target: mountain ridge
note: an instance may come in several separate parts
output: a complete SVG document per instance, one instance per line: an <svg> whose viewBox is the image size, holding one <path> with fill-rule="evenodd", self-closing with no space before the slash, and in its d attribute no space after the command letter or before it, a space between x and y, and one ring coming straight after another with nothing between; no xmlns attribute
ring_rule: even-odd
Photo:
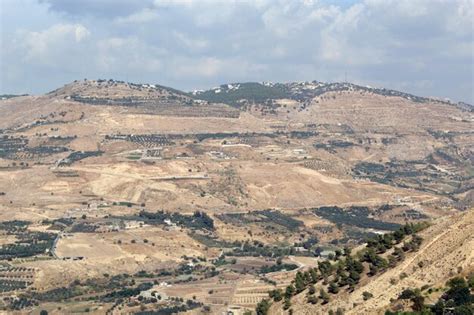
<svg viewBox="0 0 474 315"><path fill-rule="evenodd" d="M286 98L304 102L311 98L330 92L353 91L359 91L368 92L384 96L399 97L419 103L426 102L434 102L458 106L470 111L474 110L474 105L464 102L454 102L448 99L426 96L421 96L406 92L382 87L381 88L347 82L324 82L315 80L311 81L299 81L280 83L264 82L242 82L224 83L216 87L205 90L200 90L186 91L158 84L144 83L135 83L112 79L104 80L106 79L89 80L86 79L82 80L76 80L52 91L46 93L45 95L58 95L62 93L70 86L86 84L107 86L109 84L116 86L121 85L129 87L131 90L144 89L161 92L192 98L196 100L202 100L214 103L227 103L234 106L239 106L239 101L246 100L257 102L263 102L270 99L281 99Z"/></svg>

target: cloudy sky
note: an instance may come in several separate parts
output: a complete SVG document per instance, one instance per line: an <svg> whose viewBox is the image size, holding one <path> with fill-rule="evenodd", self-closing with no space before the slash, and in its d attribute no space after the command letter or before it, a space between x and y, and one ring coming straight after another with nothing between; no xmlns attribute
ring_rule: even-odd
<svg viewBox="0 0 474 315"><path fill-rule="evenodd" d="M396 89L426 96L448 97L453 100L474 103L473 87L474 79L473 0L253 0L0 0L0 52L1 64L0 93L43 93L76 79L113 78L132 82L157 83L187 90L209 88L226 82L260 81L280 82L313 80L326 81L343 81L346 73L349 82Z"/></svg>

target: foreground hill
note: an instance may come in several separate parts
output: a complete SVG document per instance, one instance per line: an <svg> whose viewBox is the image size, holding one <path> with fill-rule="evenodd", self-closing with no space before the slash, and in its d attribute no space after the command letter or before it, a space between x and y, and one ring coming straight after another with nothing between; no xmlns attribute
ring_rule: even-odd
<svg viewBox="0 0 474 315"><path fill-rule="evenodd" d="M387 309L394 308L411 310L403 301L393 302L407 289L418 289L423 288L428 303L435 303L440 293L427 294L426 289L443 288L448 280L458 275L471 275L474 271L474 237L472 233L474 226L474 211L468 212L447 217L434 221L430 227L419 234L423 239L422 245L416 252L408 254L401 263L377 276L363 279L354 291L342 290L336 295L331 296L329 303L313 305L307 302L306 291L293 298L292 307L294 314L326 314L331 310L344 310L344 314L384 314ZM286 314L287 310L283 312L281 303L275 303L270 310L269 314Z"/></svg>

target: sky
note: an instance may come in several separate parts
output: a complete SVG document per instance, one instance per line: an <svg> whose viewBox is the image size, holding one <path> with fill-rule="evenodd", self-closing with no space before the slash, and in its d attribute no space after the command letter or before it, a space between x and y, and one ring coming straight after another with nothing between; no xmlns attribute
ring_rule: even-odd
<svg viewBox="0 0 474 315"><path fill-rule="evenodd" d="M207 89L224 83L258 81L285 82L314 80L327 82L348 81L359 84L390 88L424 96L440 97L474 104L474 0L253 0L0 0L0 93L35 94L45 93L77 79L113 79L139 83L155 83L184 90Z"/></svg>

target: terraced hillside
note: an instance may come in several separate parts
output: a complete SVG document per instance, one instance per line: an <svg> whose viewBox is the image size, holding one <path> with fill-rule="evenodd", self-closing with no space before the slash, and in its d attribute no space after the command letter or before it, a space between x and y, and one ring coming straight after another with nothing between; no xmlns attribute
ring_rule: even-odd
<svg viewBox="0 0 474 315"><path fill-rule="evenodd" d="M138 313L147 311L211 313L254 311L270 290L285 289L298 274L344 252L345 247L355 252L371 239L392 233L408 223L432 222L431 227L419 233L424 240L416 253L409 247L393 269L368 277L369 265L352 293L342 290L323 305L309 306L304 292L291 297L295 314L343 309L369 314L397 308L397 295L404 286L438 285L452 269L469 270L471 241L465 230L470 228L474 198L474 116L468 106L388 90L362 87L347 83L236 83L202 92L187 93L155 84L135 84L111 80L78 80L45 95L14 97L0 100L0 237L2 284L1 311L25 314L44 309L53 314L81 312L101 313ZM374 296L364 302L363 289ZM270 308L278 313L283 309L276 303ZM448 251L441 245L454 244Z"/></svg>

